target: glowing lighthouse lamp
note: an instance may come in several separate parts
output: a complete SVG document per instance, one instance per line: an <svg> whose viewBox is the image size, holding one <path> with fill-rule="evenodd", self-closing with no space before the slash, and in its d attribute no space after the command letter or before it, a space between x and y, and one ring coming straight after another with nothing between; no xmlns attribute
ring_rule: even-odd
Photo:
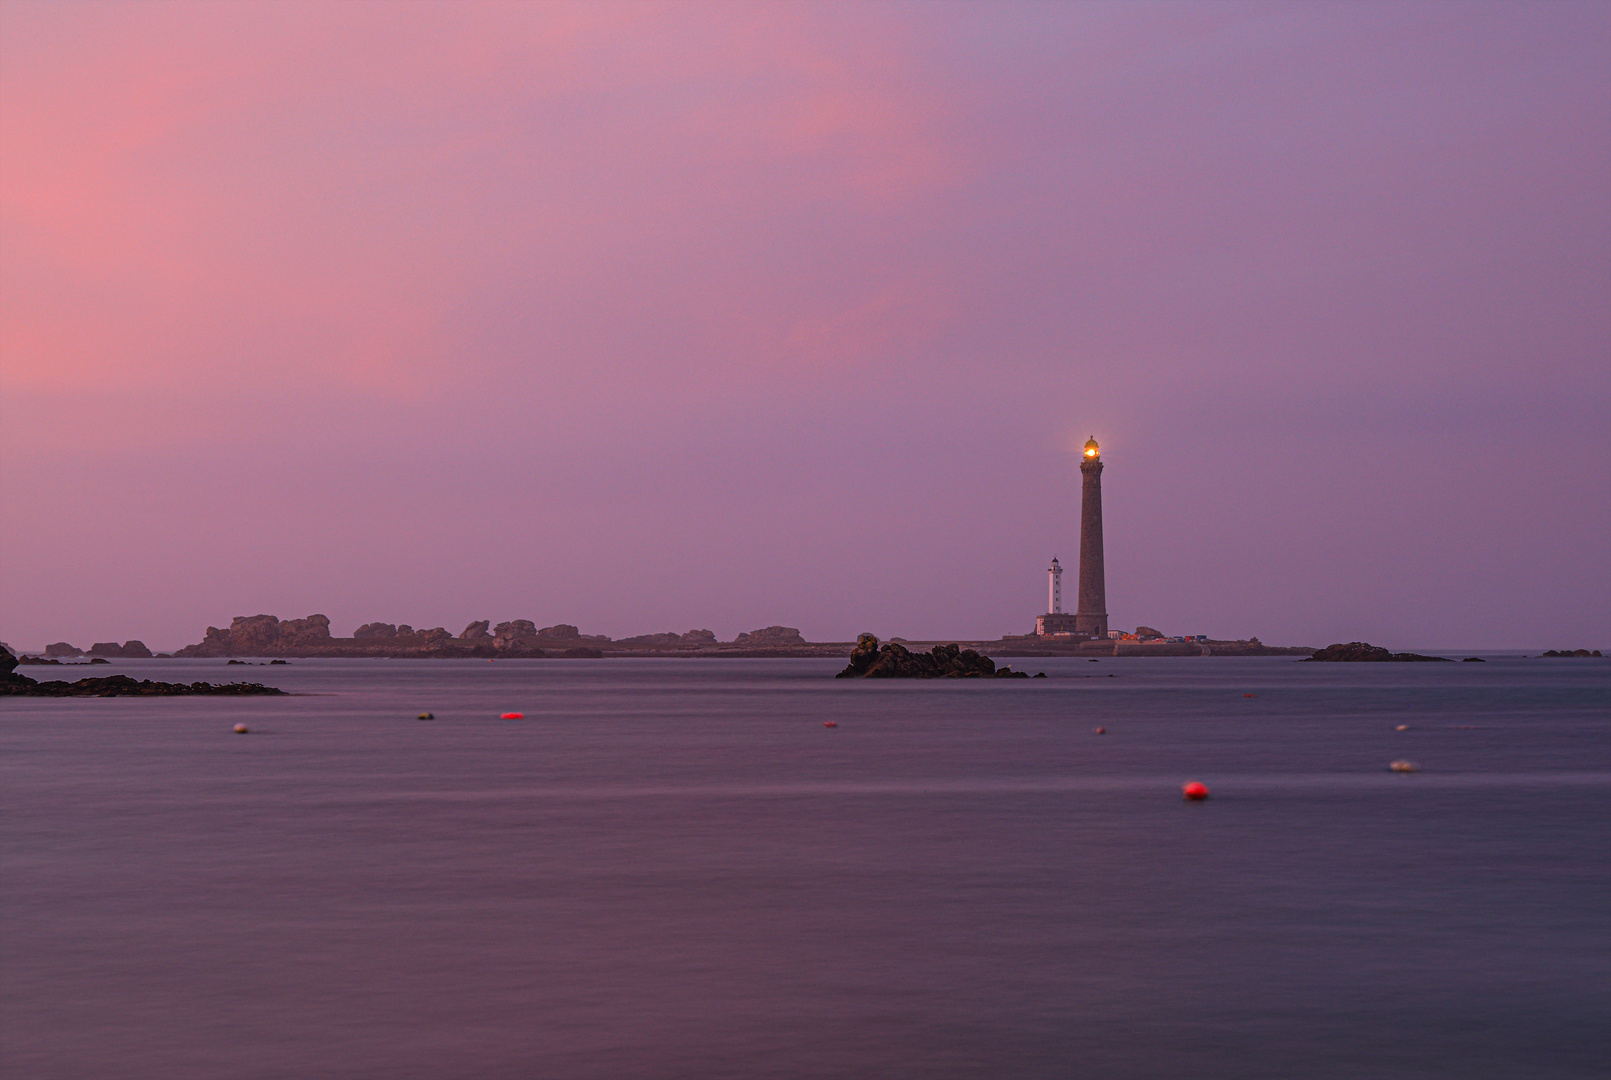
<svg viewBox="0 0 1611 1080"><path fill-rule="evenodd" d="M1099 455L1099 446L1093 435L1084 446L1084 457L1087 459L1096 459Z"/></svg>

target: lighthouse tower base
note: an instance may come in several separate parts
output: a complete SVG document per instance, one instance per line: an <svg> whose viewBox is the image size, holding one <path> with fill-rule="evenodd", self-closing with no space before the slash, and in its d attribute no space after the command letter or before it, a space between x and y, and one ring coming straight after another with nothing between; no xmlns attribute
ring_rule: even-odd
<svg viewBox="0 0 1611 1080"><path fill-rule="evenodd" d="M1049 613L1037 617L1035 634L1039 636L1046 636L1054 634L1077 634L1077 615L1062 613Z"/></svg>

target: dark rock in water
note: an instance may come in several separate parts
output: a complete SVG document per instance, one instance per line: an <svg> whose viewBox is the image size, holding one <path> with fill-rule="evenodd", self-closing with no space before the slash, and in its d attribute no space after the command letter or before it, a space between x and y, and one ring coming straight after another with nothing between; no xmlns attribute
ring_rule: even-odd
<svg viewBox="0 0 1611 1080"><path fill-rule="evenodd" d="M0 696L97 697L122 696L236 695L283 695L284 690L255 683L211 684L205 682L183 683L169 683L135 679L123 675L82 679L72 683L58 681L40 682L14 673L16 658L7 650L0 650Z"/></svg>
<svg viewBox="0 0 1611 1080"><path fill-rule="evenodd" d="M997 669L993 661L971 649L961 649L957 644L937 645L928 653L913 653L904 646L894 642L880 646L879 640L873 634L861 634L852 652L849 664L836 678L1028 678L1028 673L1012 671L1010 667Z"/></svg>
<svg viewBox="0 0 1611 1080"><path fill-rule="evenodd" d="M59 659L29 656L21 656L14 659L13 663L23 665L40 665L61 666L63 662ZM79 666L77 665L67 665L70 666Z"/></svg>
<svg viewBox="0 0 1611 1080"><path fill-rule="evenodd" d="M490 640L491 636L489 632L490 620L481 620L470 623L457 637L461 641L477 641Z"/></svg>
<svg viewBox="0 0 1611 1080"><path fill-rule="evenodd" d="M275 659L270 661L270 665L288 665L289 661L282 659Z"/></svg>
<svg viewBox="0 0 1611 1080"><path fill-rule="evenodd" d="M775 625L745 633L738 634L734 641L734 645L753 647L771 647L806 644L797 628Z"/></svg>
<svg viewBox="0 0 1611 1080"><path fill-rule="evenodd" d="M1309 656L1305 661L1330 662L1421 662L1448 661L1448 658L1409 653L1393 653L1386 649L1363 642L1335 643Z"/></svg>
<svg viewBox="0 0 1611 1080"><path fill-rule="evenodd" d="M128 676L119 675L102 678L85 678L72 683L60 682L40 682L16 676L0 679L0 695L19 696L77 697L166 696L215 695L230 696L253 695L283 695L284 690L255 683L210 684L205 682L173 683L134 679Z"/></svg>
<svg viewBox="0 0 1611 1080"><path fill-rule="evenodd" d="M246 662L239 660L231 659L227 661L226 666L233 665L239 665L246 666Z"/></svg>
<svg viewBox="0 0 1611 1080"><path fill-rule="evenodd" d="M1475 662L1485 662L1484 658L1478 657L1466 657L1461 661L1466 663Z"/></svg>
<svg viewBox="0 0 1611 1080"><path fill-rule="evenodd" d="M1544 657L1561 658L1584 658L1601 657L1602 653L1598 650L1576 649L1578 650L1548 650L1540 655Z"/></svg>
<svg viewBox="0 0 1611 1080"><path fill-rule="evenodd" d="M631 648L676 648L682 644L682 636L673 632L663 632L635 636L616 640L615 645Z"/></svg>
<svg viewBox="0 0 1611 1080"><path fill-rule="evenodd" d="M88 652L90 656L117 657L122 656L122 646L116 642L97 642L92 645Z"/></svg>
<svg viewBox="0 0 1611 1080"><path fill-rule="evenodd" d="M66 642L57 642L47 646L44 653L45 657L62 658L76 658L84 655L84 651Z"/></svg>
<svg viewBox="0 0 1611 1080"><path fill-rule="evenodd" d="M89 660L89 664L108 664L111 662L103 658L93 658Z"/></svg>
<svg viewBox="0 0 1611 1080"><path fill-rule="evenodd" d="M708 646L715 646L718 642L714 632L707 630L690 630L684 633L667 632L639 635L633 637L616 640L616 645L632 648L669 649Z"/></svg>

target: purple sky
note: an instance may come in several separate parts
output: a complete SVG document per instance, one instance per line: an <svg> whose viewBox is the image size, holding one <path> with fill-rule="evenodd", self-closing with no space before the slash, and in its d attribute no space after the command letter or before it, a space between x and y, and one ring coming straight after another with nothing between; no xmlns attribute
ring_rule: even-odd
<svg viewBox="0 0 1611 1080"><path fill-rule="evenodd" d="M22 647L136 637L170 649L239 614L330 615L339 634L371 619L459 629L473 618L567 621L607 635L793 624L811 638L985 636L1026 631L1044 607L1047 560L1077 561L1078 445L1094 432L1103 444L1111 624L1312 645L1360 638L1395 647L1607 647L1611 628L1611 4L898 5L8 4L0 7L0 555L7 570L0 637Z"/></svg>

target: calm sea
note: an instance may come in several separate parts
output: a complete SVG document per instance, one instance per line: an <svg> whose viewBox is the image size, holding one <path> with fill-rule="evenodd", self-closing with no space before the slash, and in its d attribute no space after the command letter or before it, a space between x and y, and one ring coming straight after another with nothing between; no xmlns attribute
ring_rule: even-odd
<svg viewBox="0 0 1611 1080"><path fill-rule="evenodd" d="M1312 665L1281 659L1014 660L1051 678L1024 682L835 682L831 661L298 661L290 667L224 667L221 661L128 661L109 669L153 678L261 678L296 693L281 699L4 700L0 713L0 1070L15 1078L245 1078L1374 1077L1604 1077L1611 1057L1611 661L1494 659L1482 665ZM1186 780L1209 784L1209 802L1182 803ZM1395 758L1419 762L1415 775L1387 771Z"/></svg>

